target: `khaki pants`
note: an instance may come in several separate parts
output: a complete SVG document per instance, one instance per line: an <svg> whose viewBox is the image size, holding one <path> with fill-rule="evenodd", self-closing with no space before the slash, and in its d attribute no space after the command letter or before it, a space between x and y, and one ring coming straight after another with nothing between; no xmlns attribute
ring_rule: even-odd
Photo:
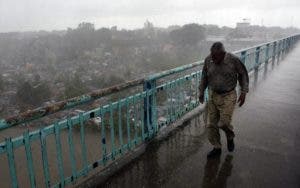
<svg viewBox="0 0 300 188"><path fill-rule="evenodd" d="M225 132L227 139L233 139L234 137L233 127L231 124L232 117L236 102L237 98L237 95L235 90L225 94L218 94L210 90L209 92L208 111L208 118L207 129L209 142L216 148L221 148L220 136L219 129L220 128Z"/></svg>

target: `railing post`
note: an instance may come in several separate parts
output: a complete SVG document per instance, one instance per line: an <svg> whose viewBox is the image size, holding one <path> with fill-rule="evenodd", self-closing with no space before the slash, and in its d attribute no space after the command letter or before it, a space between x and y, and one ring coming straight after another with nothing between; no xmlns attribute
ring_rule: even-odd
<svg viewBox="0 0 300 188"><path fill-rule="evenodd" d="M241 54L241 60L244 65L246 62L246 55L247 51L245 50L246 51L242 51Z"/></svg>
<svg viewBox="0 0 300 188"><path fill-rule="evenodd" d="M247 70L248 70L248 67L246 66L246 62L247 50L245 50L241 52L240 58L241 62L245 65ZM240 89L237 90L239 96L240 92L239 94L240 90Z"/></svg>
<svg viewBox="0 0 300 188"><path fill-rule="evenodd" d="M279 63L281 55L281 53L282 41L280 41L282 40L278 41L277 54L277 65Z"/></svg>
<svg viewBox="0 0 300 188"><path fill-rule="evenodd" d="M156 80L155 80L149 79L151 80L146 80L144 84L144 91L146 91L146 98L144 98L144 121L146 125L145 127L145 131L150 137L155 133L158 131L157 125L156 110L157 112L156 105Z"/></svg>
<svg viewBox="0 0 300 188"><path fill-rule="evenodd" d="M268 44L270 43L266 44L265 59L264 70L264 78L266 78L268 68L269 58L270 60L269 56L269 52L270 44Z"/></svg>
<svg viewBox="0 0 300 188"><path fill-rule="evenodd" d="M285 40L285 39L282 40L281 51L281 60L283 58L284 54Z"/></svg>
<svg viewBox="0 0 300 188"><path fill-rule="evenodd" d="M286 48L287 44L286 46L287 42L287 39L283 39L283 43L282 52L282 59L285 58L286 52L287 54Z"/></svg>
<svg viewBox="0 0 300 188"><path fill-rule="evenodd" d="M288 53L289 43L289 38L287 38L286 41L286 46L285 47L286 53Z"/></svg>
<svg viewBox="0 0 300 188"><path fill-rule="evenodd" d="M258 76L258 70L260 63L259 64L260 54L260 46L256 48L255 51L255 59L254 74L254 88L257 84Z"/></svg>
<svg viewBox="0 0 300 188"><path fill-rule="evenodd" d="M285 43L284 38L281 42L281 54L280 52L281 56L280 60L282 60L284 56L284 41Z"/></svg>
<svg viewBox="0 0 300 188"><path fill-rule="evenodd" d="M265 62L266 63L270 62L269 61L269 52L270 44L268 44L270 43L266 44L266 48L265 59L266 57Z"/></svg>
<svg viewBox="0 0 300 188"><path fill-rule="evenodd" d="M276 58L276 49L277 43L276 40L273 44L273 48L272 57L272 66L273 68Z"/></svg>
<svg viewBox="0 0 300 188"><path fill-rule="evenodd" d="M290 42L290 38L285 39L287 40L286 49L287 54L289 51Z"/></svg>
<svg viewBox="0 0 300 188"><path fill-rule="evenodd" d="M9 170L12 184L11 182L11 184L13 188L17 188L18 186L18 182L16 170L15 158L14 157L14 152L12 140L11 138L6 138L5 141L7 149L7 157L9 168Z"/></svg>
<svg viewBox="0 0 300 188"><path fill-rule="evenodd" d="M294 46L296 39L297 41L299 37L297 37L293 36L291 40L292 40L292 46Z"/></svg>

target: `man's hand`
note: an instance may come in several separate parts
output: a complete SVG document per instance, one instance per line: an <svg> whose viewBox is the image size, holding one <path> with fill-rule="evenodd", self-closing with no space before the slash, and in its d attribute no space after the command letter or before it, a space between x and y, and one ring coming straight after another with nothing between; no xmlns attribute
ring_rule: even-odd
<svg viewBox="0 0 300 188"><path fill-rule="evenodd" d="M241 93L237 102L238 104L239 102L239 107L240 107L244 104L246 96L246 93L245 92L241 92Z"/></svg>
<svg viewBox="0 0 300 188"><path fill-rule="evenodd" d="M204 96L205 95L201 94L199 96L199 101L202 105L204 102Z"/></svg>

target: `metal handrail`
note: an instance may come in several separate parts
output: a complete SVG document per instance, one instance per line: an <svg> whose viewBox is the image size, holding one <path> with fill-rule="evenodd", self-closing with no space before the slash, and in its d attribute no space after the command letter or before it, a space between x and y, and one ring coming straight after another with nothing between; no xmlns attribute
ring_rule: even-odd
<svg viewBox="0 0 300 188"><path fill-rule="evenodd" d="M17 174L18 168L16 167L15 150L23 147L26 150L17 154L26 156L26 160L20 162L26 163L31 187L37 187L36 181L39 176L44 182L46 187L63 187L68 184L75 183L77 179L85 176L94 169L100 166L105 167L110 162L137 147L139 144L144 143L156 136L161 129L182 117L186 113L199 106L198 95L198 88L201 77L201 70L176 77L157 85L157 80L170 75L176 74L203 64L203 60L193 63L158 73L145 78L138 79L108 88L95 91L85 95L64 101L45 107L38 108L7 119L2 120L1 125L2 129L11 127L20 123L43 117L53 113L95 100L106 95L139 85L143 84L144 90L124 98L76 115L67 118L63 118L56 122L29 132L26 128L24 132L21 136L5 138L4 142L0 143L0 155L6 155L9 169L9 175L12 187L18 187L19 184ZM257 74L262 63L268 63L270 59L274 63L275 59L279 60L283 54L287 53L300 38L300 34L277 41L267 43L235 52L241 59L249 71L254 70L254 82L257 82ZM101 151L100 157L90 163L87 159L87 146L92 147L85 143L85 131L87 122L97 117L101 120L98 128L102 134L93 142L100 142L101 147L96 149ZM63 165L63 154L61 138L62 132L68 140L65 144L69 147L70 167L71 173L65 173ZM33 143L39 141L38 145L40 148L43 173L35 173L35 162L33 157L39 149L32 151ZM81 156L77 156L75 152L75 144L73 140L73 133L75 127L79 128L77 136L80 143ZM54 145L56 152L49 157L47 142L48 135L54 137L55 141ZM50 174L51 173L49 162L55 160L58 171L58 179L52 180ZM163 115L159 116L158 111L163 110L159 106L158 102L163 102L166 108ZM76 165L76 160L81 159L82 165L80 168ZM160 101L159 95L164 99Z"/></svg>

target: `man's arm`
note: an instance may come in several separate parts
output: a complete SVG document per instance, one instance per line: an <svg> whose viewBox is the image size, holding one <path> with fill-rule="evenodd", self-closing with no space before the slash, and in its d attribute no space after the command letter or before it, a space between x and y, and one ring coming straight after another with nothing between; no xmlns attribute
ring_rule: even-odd
<svg viewBox="0 0 300 188"><path fill-rule="evenodd" d="M249 90L249 78L247 70L245 66L241 61L240 59L236 57L236 61L235 62L238 75L238 81L241 88L241 94L238 100L239 104L239 106L242 106L244 104L246 96L246 94Z"/></svg>
<svg viewBox="0 0 300 188"><path fill-rule="evenodd" d="M199 99L200 103L203 103L204 101L204 95L205 89L206 89L208 85L207 70L207 60L204 61L204 66L203 66L201 75L201 79L199 87Z"/></svg>

